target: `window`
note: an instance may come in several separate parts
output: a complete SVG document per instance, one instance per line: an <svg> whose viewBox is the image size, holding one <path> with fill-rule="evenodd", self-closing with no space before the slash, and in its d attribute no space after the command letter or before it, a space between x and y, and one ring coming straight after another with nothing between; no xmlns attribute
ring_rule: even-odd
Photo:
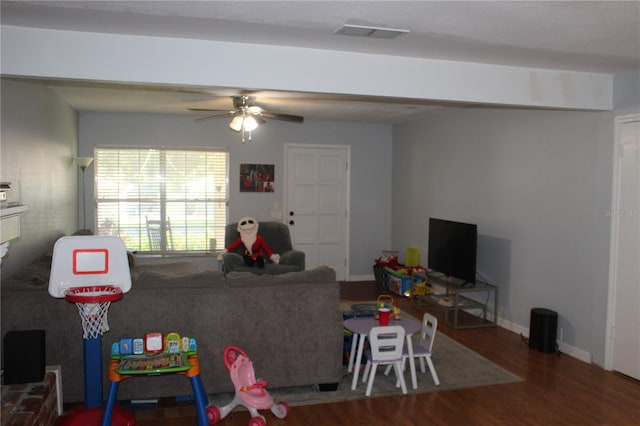
<svg viewBox="0 0 640 426"><path fill-rule="evenodd" d="M128 249L143 252L196 252L209 250L213 239L220 248L224 245L224 229L227 222L228 178L228 152L201 149L133 148L97 148L94 153L96 182L95 182L97 235L115 235L120 237Z"/></svg>

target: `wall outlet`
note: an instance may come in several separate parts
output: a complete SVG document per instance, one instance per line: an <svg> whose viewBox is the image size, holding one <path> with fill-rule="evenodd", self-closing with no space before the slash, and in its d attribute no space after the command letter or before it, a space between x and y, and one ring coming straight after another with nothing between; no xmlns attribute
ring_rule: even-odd
<svg viewBox="0 0 640 426"><path fill-rule="evenodd" d="M5 201L7 200L7 196L6 192L2 191L4 192L0 192L0 201Z"/></svg>

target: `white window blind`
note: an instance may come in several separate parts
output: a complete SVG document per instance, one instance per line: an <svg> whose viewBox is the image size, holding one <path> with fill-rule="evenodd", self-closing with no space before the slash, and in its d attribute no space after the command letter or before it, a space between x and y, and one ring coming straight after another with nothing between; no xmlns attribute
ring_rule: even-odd
<svg viewBox="0 0 640 426"><path fill-rule="evenodd" d="M105 148L95 148L94 156L97 235L119 235L128 249L143 252L190 252L207 251L213 248L210 243L214 238L221 249L224 244L224 228L227 222L228 180L228 151L196 149L142 148Z"/></svg>

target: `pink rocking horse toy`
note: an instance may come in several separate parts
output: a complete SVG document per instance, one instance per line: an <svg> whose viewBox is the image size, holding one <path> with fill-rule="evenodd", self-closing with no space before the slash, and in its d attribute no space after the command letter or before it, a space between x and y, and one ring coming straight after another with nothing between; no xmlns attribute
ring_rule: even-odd
<svg viewBox="0 0 640 426"><path fill-rule="evenodd" d="M206 411L209 424L213 425L228 415L237 405L243 405L248 409L252 417L248 426L266 426L266 418L258 413L259 409L269 409L278 418L283 419L290 413L290 406L285 402L274 403L272 396L265 389L267 382L260 380L256 380L252 362L243 350L235 346L226 346L224 353L224 362L230 373L230 377L235 389L235 396L229 404L221 407L211 406L207 407Z"/></svg>

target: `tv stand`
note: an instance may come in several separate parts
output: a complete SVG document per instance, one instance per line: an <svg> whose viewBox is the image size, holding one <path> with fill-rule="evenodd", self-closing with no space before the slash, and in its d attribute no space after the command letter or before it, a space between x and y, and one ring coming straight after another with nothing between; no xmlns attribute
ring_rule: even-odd
<svg viewBox="0 0 640 426"><path fill-rule="evenodd" d="M431 304L437 305L445 310L445 322L450 328L461 329L497 326L497 300L498 288L493 285L480 281L474 283L452 280L446 277L437 277L421 274L420 278L426 278L427 282L435 289L440 288L439 292L424 296L415 296L412 300L420 304L424 301ZM481 316L467 311L481 311ZM472 293L476 293L476 297L470 297ZM490 308L490 320L487 312Z"/></svg>

